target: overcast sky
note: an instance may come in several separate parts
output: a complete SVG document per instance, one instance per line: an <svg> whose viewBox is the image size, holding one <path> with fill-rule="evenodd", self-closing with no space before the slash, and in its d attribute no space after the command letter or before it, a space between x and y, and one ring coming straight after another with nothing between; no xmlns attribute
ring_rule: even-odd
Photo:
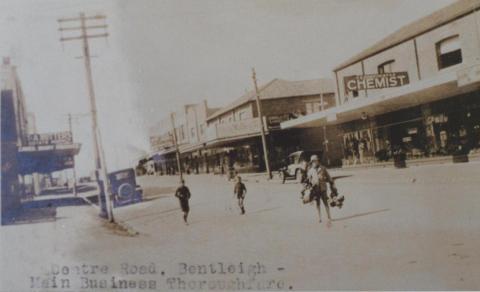
<svg viewBox="0 0 480 292"><path fill-rule="evenodd" d="M61 46L57 18L74 16L83 11L88 14L105 13L107 17L109 40L97 39L92 41L93 70L100 124L109 170L133 166L133 162L143 153L148 153L148 128L185 103L196 103L206 98L210 106L223 106L252 88L251 68L255 66L260 84L275 78L296 80L332 77L332 68L402 26L453 2L452 0L393 0L293 1L274 0L262 1L136 0L132 1L122 0L0 0L0 56L10 56L17 67L26 97L28 110L35 113L38 132L47 132L68 130L67 113L80 114L89 111L83 60L76 58L82 54L80 42L70 42ZM80 174L87 174L93 166L89 118L79 118L74 123L74 139L83 144L77 163Z"/></svg>

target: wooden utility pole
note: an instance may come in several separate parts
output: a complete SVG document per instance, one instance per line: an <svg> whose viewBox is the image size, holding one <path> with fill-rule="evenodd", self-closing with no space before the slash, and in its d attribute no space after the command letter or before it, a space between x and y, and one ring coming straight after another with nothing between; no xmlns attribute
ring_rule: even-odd
<svg viewBox="0 0 480 292"><path fill-rule="evenodd" d="M73 181L74 179L73 186L73 192L74 196L77 196L77 181L75 163L75 155L72 155L73 165L73 169L72 167L73 173ZM72 116L69 112L68 117L69 127L69 131L72 136L72 143L73 141L73 133L72 120Z"/></svg>
<svg viewBox="0 0 480 292"><path fill-rule="evenodd" d="M256 102L258 114L260 120L261 136L263 149L266 168L269 180L270 179L272 179L272 173L270 169L269 156L269 155L265 134L265 126L264 119L262 113L261 103L260 100L258 87L257 82L255 69L253 67L252 70L252 77L254 85L255 90Z"/></svg>
<svg viewBox="0 0 480 292"><path fill-rule="evenodd" d="M183 179L183 174L181 166L180 157L180 152L179 150L177 137L176 133L174 117L174 113L171 113L170 116L171 120L172 130L173 134L172 135L175 148L176 154L177 165L180 176L180 183Z"/></svg>
<svg viewBox="0 0 480 292"><path fill-rule="evenodd" d="M83 13L80 13L79 17L57 19L60 25L67 23L76 23L81 26L75 27L60 27L59 30L62 33L61 42L80 40L82 42L84 63L85 67L86 77L90 103L90 108L92 120L92 134L94 142L94 147L95 171L103 176L102 185L99 184L99 190L103 189L105 192L106 206L104 206L99 192L99 205L101 210L105 207L109 221L114 222L111 200L111 189L108 180L108 174L103 153L103 149L101 149L100 134L98 127L96 100L92 75L89 45L89 39L96 38L105 38L109 36L107 32L101 33L89 34L89 31L99 29L107 30L107 25L87 25L87 21L97 20L105 20L106 16L103 15L87 16ZM63 37L63 31L68 31L79 32L80 35L69 37Z"/></svg>

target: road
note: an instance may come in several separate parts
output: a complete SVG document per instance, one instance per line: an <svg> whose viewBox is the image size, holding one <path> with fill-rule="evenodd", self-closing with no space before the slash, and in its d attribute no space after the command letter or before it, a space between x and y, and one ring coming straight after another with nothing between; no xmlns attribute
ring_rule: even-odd
<svg viewBox="0 0 480 292"><path fill-rule="evenodd" d="M147 194L145 203L115 209L115 218L139 232L138 236L130 237L115 233L96 217L96 211L88 206L65 206L57 209L57 221L2 227L2 280L1 291L32 291L27 275L45 274L51 269L51 265L104 264L110 268L109 274L134 279L156 278L156 288L160 290L183 288L171 278L180 278L186 281L186 289L207 288L211 280L244 278L239 265L257 267L255 285L261 288L303 290L307 289L418 290L480 289L480 196L480 163L472 162L467 164L447 164L412 167L405 169L386 168L332 172L339 190L346 198L345 207L332 209L333 223L319 223L314 205L302 205L299 196L300 185L292 181L282 185L278 180L266 181L262 175L244 175L244 181L248 190L246 201L246 215L240 215L233 198L233 183L220 176L206 175L186 175L186 181L192 192L190 226L183 223L178 201L172 196L179 177L143 177L138 179ZM139 275L125 275L122 263L137 265L155 263L155 274ZM220 264L235 264L235 271L219 277ZM198 274L198 269L211 264L217 273ZM183 263L192 265L191 272L183 276ZM27 268L15 263L21 257ZM99 291L119 291L110 287Z"/></svg>

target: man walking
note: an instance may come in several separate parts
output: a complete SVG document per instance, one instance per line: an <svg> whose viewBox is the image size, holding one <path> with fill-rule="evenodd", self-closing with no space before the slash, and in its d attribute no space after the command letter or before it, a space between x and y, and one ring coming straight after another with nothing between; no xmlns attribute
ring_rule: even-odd
<svg viewBox="0 0 480 292"><path fill-rule="evenodd" d="M241 210L241 215L245 214L244 201L244 200L247 190L245 186L242 182L242 180L240 176L237 176L237 183L235 184L234 191L234 197L236 196L238 200L238 204Z"/></svg>
<svg viewBox="0 0 480 292"><path fill-rule="evenodd" d="M184 214L183 218L185 222L186 225L188 225L188 216L190 208L189 207L189 200L191 196L191 194L188 187L185 186L185 182L182 178L180 187L178 187L175 193L175 197L179 198L180 206Z"/></svg>
<svg viewBox="0 0 480 292"><path fill-rule="evenodd" d="M321 217L320 200L323 201L326 211L329 222L331 218L328 200L327 189L327 183L329 183L332 191L336 191L336 186L335 188L334 182L327 170L324 166L320 165L319 159L317 155L312 155L310 161L311 166L308 172L307 177L308 181L312 187L312 198L316 201L316 205L318 212L319 218L319 222L321 222Z"/></svg>

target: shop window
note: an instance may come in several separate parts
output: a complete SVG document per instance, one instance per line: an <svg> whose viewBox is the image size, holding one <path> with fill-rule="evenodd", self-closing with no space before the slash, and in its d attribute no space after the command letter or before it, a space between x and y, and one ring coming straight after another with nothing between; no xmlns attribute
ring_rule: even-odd
<svg viewBox="0 0 480 292"><path fill-rule="evenodd" d="M305 103L306 110L306 113L309 114L321 111L322 109L322 101L320 100L316 101L308 102ZM329 107L329 103L325 101L323 101L323 105L325 109Z"/></svg>
<svg viewBox="0 0 480 292"><path fill-rule="evenodd" d="M378 74L382 74L389 73L393 72L393 66L395 62L395 60L389 60L379 65L377 69L378 69Z"/></svg>
<svg viewBox="0 0 480 292"><path fill-rule="evenodd" d="M313 112L317 112L321 111L322 106L321 103L322 102L313 102L312 105Z"/></svg>
<svg viewBox="0 0 480 292"><path fill-rule="evenodd" d="M456 65L462 63L462 53L460 43L459 35L456 35L445 39L437 43L436 47L438 66L439 70L445 68Z"/></svg>

